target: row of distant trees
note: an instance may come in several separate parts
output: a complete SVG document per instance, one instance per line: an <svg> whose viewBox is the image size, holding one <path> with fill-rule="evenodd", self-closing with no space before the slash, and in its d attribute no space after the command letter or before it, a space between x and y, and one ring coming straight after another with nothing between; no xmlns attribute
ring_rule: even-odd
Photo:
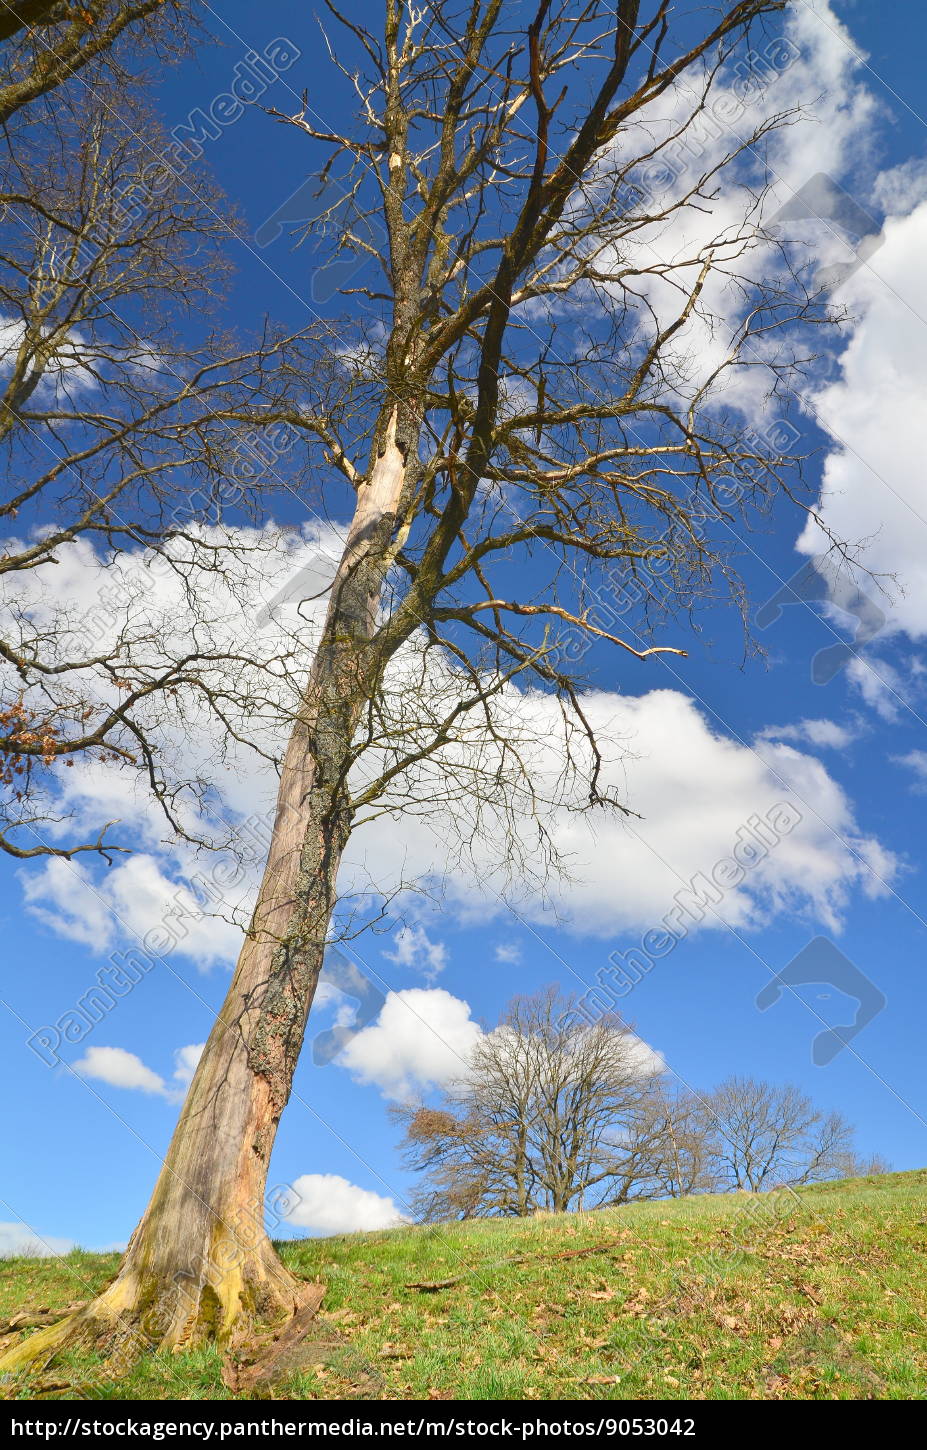
<svg viewBox="0 0 927 1450"><path fill-rule="evenodd" d="M620 1019L611 1015L589 1026L577 1013L575 1001L551 988L538 995L513 999L495 1030L482 1036L437 1106L415 1105L395 1110L404 1130L405 1163L420 1175L415 1207L421 1219L435 1220L599 1208L637 1200L739 1190L756 1191L887 1170L880 1158L862 1162L854 1152L854 1129L840 1113L821 1111L800 1088L733 1076L707 1093L673 1087L660 1061Z"/></svg>

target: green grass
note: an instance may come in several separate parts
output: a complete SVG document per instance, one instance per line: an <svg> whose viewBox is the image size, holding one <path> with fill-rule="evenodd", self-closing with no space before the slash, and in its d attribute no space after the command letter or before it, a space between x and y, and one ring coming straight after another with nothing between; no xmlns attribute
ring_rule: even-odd
<svg viewBox="0 0 927 1450"><path fill-rule="evenodd" d="M658 1202L589 1214L423 1227L284 1244L281 1255L293 1270L328 1287L310 1365L281 1384L276 1393L304 1398L623 1399L927 1398L927 1170L811 1187L792 1195L729 1196ZM56 1260L19 1259L0 1262L0 1319L25 1308L56 1307L94 1292L115 1273L119 1257L77 1253ZM94 1395L116 1398L226 1398L216 1349L148 1358L119 1381L98 1372ZM92 1359L54 1366L39 1383L8 1387L7 1393L69 1395L67 1384L94 1373ZM443 1291L420 1292L410 1282L459 1279Z"/></svg>

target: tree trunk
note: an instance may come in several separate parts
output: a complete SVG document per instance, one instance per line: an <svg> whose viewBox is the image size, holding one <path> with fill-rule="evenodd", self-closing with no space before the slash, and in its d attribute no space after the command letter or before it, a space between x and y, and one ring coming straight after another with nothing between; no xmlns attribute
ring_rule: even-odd
<svg viewBox="0 0 927 1450"><path fill-rule="evenodd" d="M18 1369L75 1341L92 1340L101 1345L134 1336L141 1347L173 1348L205 1338L226 1339L239 1320L272 1321L297 1309L302 1285L280 1263L265 1229L264 1201L269 1163L279 1121L288 1097L324 955L338 869L351 826L346 780L354 735L376 673L384 667L369 651L389 555L393 521L403 485L407 450L398 444L396 410L380 431L380 448L358 500L300 713L285 753L269 855L252 921L226 998L204 1049L148 1208L134 1232L117 1278L97 1299L67 1320L30 1337L0 1359L0 1372Z"/></svg>

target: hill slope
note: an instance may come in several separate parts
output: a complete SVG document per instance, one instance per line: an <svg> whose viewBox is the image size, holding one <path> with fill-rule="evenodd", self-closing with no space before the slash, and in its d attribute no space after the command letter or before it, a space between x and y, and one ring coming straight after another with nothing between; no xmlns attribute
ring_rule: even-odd
<svg viewBox="0 0 927 1450"><path fill-rule="evenodd" d="M328 1286L317 1337L306 1349L302 1367L276 1391L308 1398L622 1399L627 1398L923 1398L927 1393L927 1169L758 1196L742 1195L656 1202L588 1214L414 1228L285 1244L281 1251L291 1268ZM68 1397L90 1375L95 1398L226 1397L216 1350L147 1359L115 1383L89 1359L50 1371L44 1392ZM26 1307L57 1309L94 1291L114 1273L119 1257L75 1253L59 1260L17 1259L0 1263L0 1320Z"/></svg>

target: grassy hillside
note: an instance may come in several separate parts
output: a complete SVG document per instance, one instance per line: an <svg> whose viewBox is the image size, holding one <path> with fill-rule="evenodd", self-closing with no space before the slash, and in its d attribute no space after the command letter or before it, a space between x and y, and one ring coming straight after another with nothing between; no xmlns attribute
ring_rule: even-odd
<svg viewBox="0 0 927 1450"><path fill-rule="evenodd" d="M282 1383L276 1393L311 1398L619 1399L624 1398L927 1398L927 1169L756 1197L741 1195L653 1203L597 1213L409 1229L287 1244L281 1250L289 1266L328 1285L316 1339L306 1347L303 1368ZM11 1260L0 1263L0 1320L24 1308L55 1308L86 1297L114 1274L118 1257L76 1253L58 1260ZM115 1385L101 1377L93 1394L116 1398L226 1398L219 1354L211 1350L149 1359ZM68 1396L96 1367L87 1359L48 1371L43 1382L11 1392ZM440 1288L409 1287L440 1282L454 1281Z"/></svg>

